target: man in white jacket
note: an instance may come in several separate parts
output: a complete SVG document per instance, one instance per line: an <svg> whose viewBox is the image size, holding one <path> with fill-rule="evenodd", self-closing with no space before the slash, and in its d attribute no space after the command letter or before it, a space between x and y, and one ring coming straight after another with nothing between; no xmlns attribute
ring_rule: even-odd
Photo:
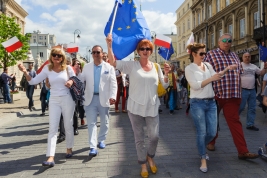
<svg viewBox="0 0 267 178"><path fill-rule="evenodd" d="M92 52L93 62L89 63L84 66L81 78L83 82L86 82L84 107L86 113L86 117L88 125L89 144L90 148L89 156L93 156L93 157L97 155L97 147L101 149L105 148L105 142L108 131L109 125L109 111L110 105L114 104L116 96L117 90L117 85L115 72L114 67L104 61L103 60L103 50L101 46L97 45L92 48ZM98 112L100 117L100 130L97 138L97 127L96 125Z"/></svg>

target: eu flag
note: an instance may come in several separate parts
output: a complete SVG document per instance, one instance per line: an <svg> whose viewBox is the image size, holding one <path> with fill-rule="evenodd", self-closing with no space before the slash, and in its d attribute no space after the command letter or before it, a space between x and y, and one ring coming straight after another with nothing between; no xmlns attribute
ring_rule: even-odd
<svg viewBox="0 0 267 178"><path fill-rule="evenodd" d="M119 3L112 33L113 42L112 45L114 54L117 59L120 60L126 57L130 54L135 50L138 43L143 39L147 39L151 40L151 34L145 19L141 12L138 8L135 2L135 0L115 0L115 5L105 28L104 33L107 36L110 32L113 17L116 4L117 3Z"/></svg>
<svg viewBox="0 0 267 178"><path fill-rule="evenodd" d="M160 47L158 51L158 54L164 58L165 60L169 60L171 56L174 52L174 50L171 42L170 48Z"/></svg>
<svg viewBox="0 0 267 178"><path fill-rule="evenodd" d="M259 46L260 51L259 49L260 53L259 51L260 60L261 60L265 62L266 62L267 56L267 48L260 45Z"/></svg>

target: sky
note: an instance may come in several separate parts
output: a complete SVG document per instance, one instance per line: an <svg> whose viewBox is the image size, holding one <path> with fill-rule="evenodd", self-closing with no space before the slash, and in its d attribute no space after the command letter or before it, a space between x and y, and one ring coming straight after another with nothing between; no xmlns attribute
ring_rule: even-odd
<svg viewBox="0 0 267 178"><path fill-rule="evenodd" d="M43 34L52 34L56 35L56 41L61 44L74 42L74 31L77 29L81 30L80 39L75 38L76 43L79 45L79 53L83 56L88 55L88 49L95 45L101 45L106 52L106 46L104 33L104 29L114 6L114 0L14 0L19 4L30 14L26 18L25 32L28 33L39 30ZM171 32L176 33L176 28L174 24L176 20L176 16L175 12L184 1L185 0L134 0L139 7L141 3L141 9L144 16L151 31L154 31L158 34L171 34ZM127 58L133 58L133 54Z"/></svg>

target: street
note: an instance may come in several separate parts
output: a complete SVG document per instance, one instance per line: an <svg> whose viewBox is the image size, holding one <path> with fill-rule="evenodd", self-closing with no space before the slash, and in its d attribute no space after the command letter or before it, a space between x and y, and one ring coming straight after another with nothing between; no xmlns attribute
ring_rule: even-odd
<svg viewBox="0 0 267 178"><path fill-rule="evenodd" d="M19 101L15 101L13 105L1 104L0 141L0 176L3 177L65 177L102 177L123 178L127 177L131 178L140 177L140 166L138 165L133 133L127 113L114 113L114 106L110 111L110 130L106 141L107 147L104 149L98 149L99 154L90 160L88 156L89 151L88 142L87 125L81 126L79 121L79 135L75 136L74 155L72 158L66 160L65 156L66 148L66 143L65 141L57 145L55 160L55 167L47 169L41 166L42 161L46 160L45 154L46 154L48 126L48 115L40 116L41 112L41 108L38 93L39 89L35 91L35 110L31 113L27 108L27 101L26 97ZM175 115L169 115L169 111L162 106L163 112L160 116L160 139L155 157L155 161L158 167L158 173L154 175L149 171L150 177L164 178L171 177L177 178L182 177L243 177L266 177L267 167L267 161L260 158L253 160L239 160L237 157L237 152L227 125L222 114L220 116L220 126L219 137L216 144L216 151L213 152L207 151L210 157L208 164L208 173L203 173L199 171L200 161L198 154L196 143L195 128L191 118L185 114L185 103L182 110L175 111ZM257 152L259 147L263 145L267 140L267 118L258 106L257 111L256 125L261 130L257 131L250 131L245 128L245 120L246 112L242 112L241 119L247 144L250 152ZM9 109L2 109L9 106ZM25 91L20 93L24 95ZM6 113L10 111L14 113Z"/></svg>

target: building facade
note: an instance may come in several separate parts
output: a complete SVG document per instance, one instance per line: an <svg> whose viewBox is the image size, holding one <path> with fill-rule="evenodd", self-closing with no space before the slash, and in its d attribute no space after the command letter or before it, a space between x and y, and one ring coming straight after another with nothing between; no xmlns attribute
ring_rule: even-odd
<svg viewBox="0 0 267 178"><path fill-rule="evenodd" d="M204 43L207 45L207 49L210 50L218 47L218 40L220 36L224 33L229 33L232 35L233 39L231 50L237 53L241 59L242 55L246 52L250 52L252 59L252 63L259 64L258 49L256 42L252 38L254 29L260 26L259 14L258 9L258 0L193 0L193 3L191 7L193 18L193 31L195 38L196 42Z"/></svg>
<svg viewBox="0 0 267 178"><path fill-rule="evenodd" d="M25 19L28 14L20 5L13 0L0 0L0 14L4 14L9 17L13 17L14 18L16 23L20 26L22 35L23 34L25 34ZM20 80L22 77L23 73L19 71L17 65L12 66L8 67L9 74L15 74L16 72L16 78L17 78L16 82L18 86L20 81ZM4 69L0 69L0 73L2 73ZM22 63L22 61L18 61L18 63Z"/></svg>
<svg viewBox="0 0 267 178"><path fill-rule="evenodd" d="M187 52L186 51L186 44L191 34L192 29L193 19L192 12L190 8L192 4L192 0L185 0L182 4L176 11L177 19L175 23L177 30L177 44L176 48L177 54L177 58L179 62L179 66L182 70L186 69L184 68L191 63L189 59L189 56Z"/></svg>

